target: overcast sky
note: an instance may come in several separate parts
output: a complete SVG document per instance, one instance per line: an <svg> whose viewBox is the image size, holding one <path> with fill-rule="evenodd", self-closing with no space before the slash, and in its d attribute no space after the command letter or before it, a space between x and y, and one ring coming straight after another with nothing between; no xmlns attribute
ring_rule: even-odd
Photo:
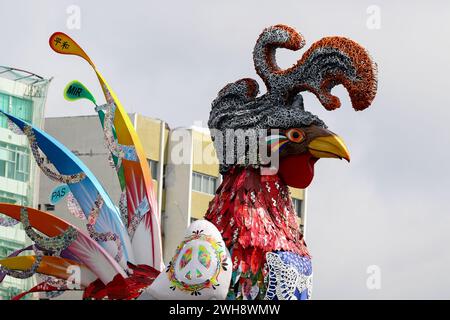
<svg viewBox="0 0 450 320"><path fill-rule="evenodd" d="M80 58L57 55L48 47L48 37L55 31L65 31L81 44L116 91L127 110L166 120L171 127L190 126L196 121L207 121L211 101L225 84L243 77L254 77L265 88L253 69L252 52L255 41L264 27L280 23L288 24L302 33L306 39L306 48L323 36L342 35L357 41L369 50L379 67L379 88L373 106L366 111L356 113L351 109L348 96L342 88L335 89L343 104L340 110L332 112L325 111L312 95L304 94L306 108L320 116L332 130L342 136L350 149L352 160L350 164L342 161L323 159L316 164L316 176L308 192L308 212L307 241L313 256L315 299L356 298L402 298L411 299L450 298L450 251L447 247L450 242L450 52L450 3L446 1L302 1L238 1L194 0L176 1L48 1L0 0L2 34L0 64L29 70L46 77L54 77L49 91L46 116L94 114L89 103L66 103L61 92L67 82L74 79L80 80L100 99L101 93L93 72ZM81 29L68 30L66 9L72 4L81 8ZM366 286L367 267L377 265L381 271L381 289L371 290ZM278 59L281 66L288 67L300 57L301 53L280 51ZM377 5L380 12L380 29L368 28L374 25L367 11L370 5Z"/></svg>

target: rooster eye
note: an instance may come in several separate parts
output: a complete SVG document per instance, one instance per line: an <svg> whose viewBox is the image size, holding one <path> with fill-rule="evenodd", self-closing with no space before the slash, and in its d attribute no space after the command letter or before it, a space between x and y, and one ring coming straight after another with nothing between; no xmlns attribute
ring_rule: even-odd
<svg viewBox="0 0 450 320"><path fill-rule="evenodd" d="M289 140L293 142L298 143L302 142L305 138L305 134L302 130L298 129L294 128L296 129L291 129L287 131L286 132L286 136Z"/></svg>

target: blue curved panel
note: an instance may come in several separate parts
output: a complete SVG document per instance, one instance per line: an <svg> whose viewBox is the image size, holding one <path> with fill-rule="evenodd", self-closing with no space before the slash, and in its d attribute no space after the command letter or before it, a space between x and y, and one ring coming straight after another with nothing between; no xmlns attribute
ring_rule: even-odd
<svg viewBox="0 0 450 320"><path fill-rule="evenodd" d="M78 202L86 217L88 218L98 194L102 197L104 202L94 226L95 230L100 233L109 232L117 234L121 240L123 256L120 262L121 266L127 269L127 261L134 262L130 239L116 207L105 190L92 172L88 169L84 163L62 144L50 135L26 122L4 112L0 111L22 130L27 126L31 126L35 135L37 144L41 150L52 164L53 164L60 174L69 175L85 172L86 176L82 181L68 185L73 195ZM112 241L98 243L102 246L114 257L118 249Z"/></svg>

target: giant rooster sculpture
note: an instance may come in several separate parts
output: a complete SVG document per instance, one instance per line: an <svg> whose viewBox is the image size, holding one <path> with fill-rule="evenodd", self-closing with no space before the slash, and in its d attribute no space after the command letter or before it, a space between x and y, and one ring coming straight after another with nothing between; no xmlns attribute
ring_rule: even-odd
<svg viewBox="0 0 450 320"><path fill-rule="evenodd" d="M12 130L27 137L35 160L45 175L69 187L68 205L73 214L86 221L86 232L48 213L18 205L0 203L0 212L10 217L0 219L1 225L8 226L21 222L33 244L0 261L0 282L7 275L24 279L38 273L42 280L36 287L14 298L18 299L31 292L60 292L68 290L84 290L84 299L304 299L311 297L312 271L310 256L297 224L288 186L306 188L313 179L315 162L321 158L337 158L349 160L349 153L341 138L329 130L318 117L305 110L300 92L307 91L313 92L328 111L340 107L340 100L329 92L335 86L341 84L348 90L354 110L363 110L370 105L376 93L376 66L365 49L351 40L340 37L323 38L311 47L294 66L285 70L278 68L275 58L276 48L298 50L304 46L304 38L289 26L277 25L264 30L257 41L253 54L256 71L267 87L267 93L258 97L258 83L252 79L242 79L224 87L213 102L208 122L220 162L220 171L224 178L208 208L205 219L191 224L167 267L163 265L158 212L150 172L141 144L125 111L117 97L86 53L72 38L60 32L50 36L50 45L57 53L79 55L93 67L105 95L106 104L100 105L80 82L73 82L64 90L69 100L87 98L94 103L102 125L106 145L111 154L110 161L116 170L123 193L119 205L115 206L104 189L87 167L63 145L41 130L5 112ZM34 250L33 255L19 255ZM243 141L238 141L243 132Z"/></svg>

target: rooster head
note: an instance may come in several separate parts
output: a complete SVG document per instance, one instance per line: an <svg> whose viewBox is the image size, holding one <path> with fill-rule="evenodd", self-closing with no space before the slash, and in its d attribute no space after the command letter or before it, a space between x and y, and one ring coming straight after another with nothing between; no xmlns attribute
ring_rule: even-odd
<svg viewBox="0 0 450 320"><path fill-rule="evenodd" d="M256 71L267 87L267 92L258 97L259 87L255 80L247 78L229 84L224 87L213 102L208 124L221 165L221 173L225 174L231 166L267 166L261 155L262 151L270 153L272 160L274 155L278 156L278 173L287 185L299 188L306 188L312 181L314 174L314 165L319 158L334 158L350 160L349 151L341 138L329 130L323 121L305 109L301 92L306 91L312 92L326 109L331 111L340 107L340 99L330 93L335 85L343 85L349 93L353 108L358 111L369 107L375 96L377 88L377 67L366 50L354 41L343 37L326 37L313 44L293 66L287 69L282 69L276 64L275 54L278 47L297 51L305 45L302 35L286 25L277 25L265 29L258 38L253 53L253 58ZM261 141L261 135L267 143L262 147L254 141ZM240 144L239 135L244 137Z"/></svg>

